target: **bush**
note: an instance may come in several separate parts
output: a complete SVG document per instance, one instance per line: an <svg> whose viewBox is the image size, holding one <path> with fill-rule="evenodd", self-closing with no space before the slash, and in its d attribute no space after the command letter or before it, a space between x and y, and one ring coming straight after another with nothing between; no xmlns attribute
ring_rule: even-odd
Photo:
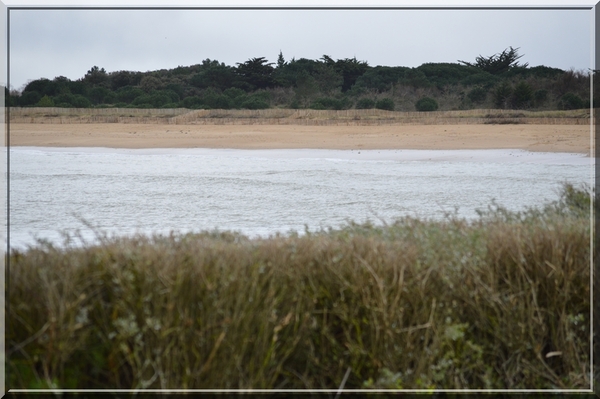
<svg viewBox="0 0 600 399"><path fill-rule="evenodd" d="M202 105L202 99L196 96L190 96L183 99L182 103L185 108L193 109L197 109L201 107Z"/></svg>
<svg viewBox="0 0 600 399"><path fill-rule="evenodd" d="M394 101L390 98L383 98L385 99L378 100L375 105L375 108L383 110L393 111L395 107Z"/></svg>
<svg viewBox="0 0 600 399"><path fill-rule="evenodd" d="M494 92L494 103L497 108L507 108L510 102L513 91L512 87L506 82L504 82L499 86L498 86Z"/></svg>
<svg viewBox="0 0 600 399"><path fill-rule="evenodd" d="M31 91L27 92L24 92L21 96L19 100L19 104L22 106L28 106L36 104L40 101L42 97L40 93L36 91Z"/></svg>
<svg viewBox="0 0 600 399"><path fill-rule="evenodd" d="M88 108L92 105L90 101L85 97L81 95L75 95L71 103L75 108Z"/></svg>
<svg viewBox="0 0 600 399"><path fill-rule="evenodd" d="M241 104L241 108L250 109L267 109L269 108L269 104L263 100L252 96L251 96Z"/></svg>
<svg viewBox="0 0 600 399"><path fill-rule="evenodd" d="M534 92L534 100L536 105L538 106L543 104L547 101L548 95L548 94L547 90L541 89Z"/></svg>
<svg viewBox="0 0 600 399"><path fill-rule="evenodd" d="M577 95L569 92L562 96L559 102L559 108L564 110L575 109L580 109L585 107L583 99Z"/></svg>
<svg viewBox="0 0 600 399"><path fill-rule="evenodd" d="M499 80L499 78L487 72L481 72L476 74L471 75L461 80L460 83L465 86L478 85L488 89L495 85Z"/></svg>
<svg viewBox="0 0 600 399"><path fill-rule="evenodd" d="M513 93L512 100L512 104L514 108L520 109L527 108L531 107L533 99L533 91L530 85L523 81L520 81L516 86Z"/></svg>
<svg viewBox="0 0 600 399"><path fill-rule="evenodd" d="M487 96L488 90L487 90L482 87L477 87L471 90L470 90L467 96L472 102L476 104L480 104L484 102Z"/></svg>
<svg viewBox="0 0 600 399"><path fill-rule="evenodd" d="M356 104L356 108L359 109L371 109L375 107L375 101L371 99L367 98L361 98Z"/></svg>
<svg viewBox="0 0 600 399"><path fill-rule="evenodd" d="M36 106L41 107L52 107L54 106L54 102L51 98L46 95L44 95L39 101L36 105Z"/></svg>
<svg viewBox="0 0 600 399"><path fill-rule="evenodd" d="M425 112L436 111L438 108L438 104L436 100L432 98L428 97L424 97L419 100L415 103L415 108L420 112Z"/></svg>
<svg viewBox="0 0 600 399"><path fill-rule="evenodd" d="M345 98L340 99L325 97L317 99L311 103L310 108L313 109L319 109L324 110L322 109L337 110L347 109L352 106L351 101Z"/></svg>

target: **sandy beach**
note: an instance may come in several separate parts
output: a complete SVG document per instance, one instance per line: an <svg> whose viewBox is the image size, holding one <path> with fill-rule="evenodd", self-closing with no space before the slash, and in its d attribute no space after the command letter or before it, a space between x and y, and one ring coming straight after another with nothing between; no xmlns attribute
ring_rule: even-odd
<svg viewBox="0 0 600 399"><path fill-rule="evenodd" d="M84 147L135 148L221 148L244 149L366 149L521 149L531 151L551 152L590 153L590 125L545 125L523 124L488 125L478 124L450 125L313 126L291 125L194 125L105 123L89 124L63 124L11 123L9 129L10 146Z"/></svg>

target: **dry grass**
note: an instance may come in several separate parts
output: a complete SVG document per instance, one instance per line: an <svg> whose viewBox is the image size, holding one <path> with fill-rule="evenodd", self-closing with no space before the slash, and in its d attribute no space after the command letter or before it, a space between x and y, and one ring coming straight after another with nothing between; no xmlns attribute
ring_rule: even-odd
<svg viewBox="0 0 600 399"><path fill-rule="evenodd" d="M299 110L275 108L263 110L218 110L155 109L104 108L94 109L41 108L10 108L10 121L14 123L38 123L61 124L92 123L139 123L166 124L195 124L218 125L228 124L245 125L358 125L431 124L435 125L446 124L473 124L506 123L537 124L590 124L590 110L550 111L524 111L479 109L474 110L423 112L404 112L369 109L364 110L356 109L335 111L331 110Z"/></svg>
<svg viewBox="0 0 600 399"><path fill-rule="evenodd" d="M589 197L567 185L561 201L542 210L515 214L496 207L471 223L451 217L442 222L406 218L386 227L350 224L341 230L253 239L225 232L130 238L102 238L101 244L58 248L43 242L23 252L11 252L7 341L9 388L34 388L337 388L350 369L345 388L589 388L590 318L590 246Z"/></svg>

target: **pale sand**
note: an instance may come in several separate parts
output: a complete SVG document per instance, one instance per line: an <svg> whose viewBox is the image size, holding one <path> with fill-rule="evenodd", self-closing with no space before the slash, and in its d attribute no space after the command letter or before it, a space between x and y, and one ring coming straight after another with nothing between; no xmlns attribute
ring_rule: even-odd
<svg viewBox="0 0 600 399"><path fill-rule="evenodd" d="M187 125L133 124L32 124L10 123L10 146L82 147L137 148L221 148L244 149L388 149L517 149L546 152L590 153L590 125L584 125L400 125L378 126L312 126L290 125Z"/></svg>

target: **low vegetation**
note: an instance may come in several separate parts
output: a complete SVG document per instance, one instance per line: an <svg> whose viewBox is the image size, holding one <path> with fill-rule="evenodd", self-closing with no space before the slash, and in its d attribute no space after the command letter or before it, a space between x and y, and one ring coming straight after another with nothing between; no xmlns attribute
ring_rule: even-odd
<svg viewBox="0 0 600 399"><path fill-rule="evenodd" d="M333 110L375 108L400 111L414 111L423 98L432 98L442 111L484 108L545 110L590 108L590 77L587 73L571 70L567 71L542 65L533 67L517 62L523 56L512 48L488 57L479 56L474 63L459 61L455 63L426 63L414 68L399 66L372 66L355 58L334 60L326 55L317 60L303 59L285 61L281 52L275 65L264 57L252 58L242 63L230 66L216 60L207 59L196 65L147 72L121 71L108 72L103 68L93 67L81 78L74 81L60 75L52 80L43 78L31 81L20 91L7 92L9 105L17 107L116 108L258 109L277 108Z"/></svg>
<svg viewBox="0 0 600 399"><path fill-rule="evenodd" d="M337 388L345 381L345 388L392 389L474 388L541 389L589 388L590 382L590 197L587 190L566 185L559 200L542 208L514 213L493 205L472 223L449 215L442 221L403 218L390 225L350 224L342 229L273 236L267 239L253 239L231 232L209 232L148 237L118 238L99 235L99 242L80 245L67 236L63 247L41 242L25 250L10 252L7 325L8 387L13 388L242 388L286 389Z"/></svg>

